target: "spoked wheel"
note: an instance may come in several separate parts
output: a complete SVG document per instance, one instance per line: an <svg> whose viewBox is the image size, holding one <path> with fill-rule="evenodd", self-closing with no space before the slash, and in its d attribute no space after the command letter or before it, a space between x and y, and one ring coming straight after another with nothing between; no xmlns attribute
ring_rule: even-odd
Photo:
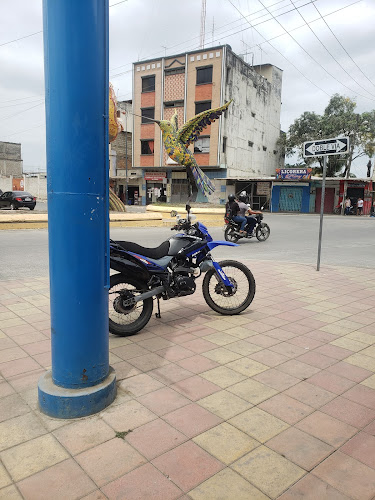
<svg viewBox="0 0 375 500"><path fill-rule="evenodd" d="M256 236L259 241L263 241L267 240L270 235L270 229L268 225L264 223L260 223L262 224L259 224L256 230Z"/></svg>
<svg viewBox="0 0 375 500"><path fill-rule="evenodd" d="M151 298L133 304L131 299L147 290L146 285L142 282L125 276L121 274L115 274L110 277L109 302L109 329L112 334L120 336L130 336L135 334L143 328L149 321L152 314L153 306L153 299Z"/></svg>
<svg viewBox="0 0 375 500"><path fill-rule="evenodd" d="M225 236L225 240L230 242L235 243L237 242L239 238L237 234L236 236L235 229L231 226L230 225L226 227L224 235Z"/></svg>
<svg viewBox="0 0 375 500"><path fill-rule="evenodd" d="M215 269L212 269L206 273L202 284L204 298L209 306L215 311L225 315L233 315L238 314L247 308L254 298L256 285L255 280L250 270L243 264L239 262L228 260L219 263L226 276L234 286L229 291L216 273Z"/></svg>

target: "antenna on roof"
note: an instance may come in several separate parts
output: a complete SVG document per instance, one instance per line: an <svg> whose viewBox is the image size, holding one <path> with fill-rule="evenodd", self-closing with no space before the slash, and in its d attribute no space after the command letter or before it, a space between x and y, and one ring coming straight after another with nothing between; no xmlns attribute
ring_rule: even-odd
<svg viewBox="0 0 375 500"><path fill-rule="evenodd" d="M206 11L206 0L202 0L201 13L201 20L200 39L200 48L203 49L204 49L205 41L205 31Z"/></svg>

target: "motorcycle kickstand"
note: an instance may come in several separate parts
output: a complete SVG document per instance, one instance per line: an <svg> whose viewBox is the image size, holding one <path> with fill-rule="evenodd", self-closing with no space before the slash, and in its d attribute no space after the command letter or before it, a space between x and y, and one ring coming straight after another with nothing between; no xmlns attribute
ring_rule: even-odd
<svg viewBox="0 0 375 500"><path fill-rule="evenodd" d="M161 318L160 305L160 300L158 296L157 299L157 307L158 311L159 312L155 313L155 317L159 319Z"/></svg>

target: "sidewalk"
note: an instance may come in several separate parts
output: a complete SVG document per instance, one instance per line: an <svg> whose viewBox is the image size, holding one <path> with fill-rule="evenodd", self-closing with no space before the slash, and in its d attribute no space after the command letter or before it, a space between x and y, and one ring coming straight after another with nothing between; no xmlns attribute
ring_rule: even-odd
<svg viewBox="0 0 375 500"><path fill-rule="evenodd" d="M150 500L261 500L279 498L283 500L372 500L375 490L375 270L326 267L319 273L310 266L272 262L247 262L256 277L257 292L253 303L244 314L226 318L210 310L203 300L199 281L196 294L162 303L162 319L153 318L143 333L127 338L110 336L110 361L117 374L118 394L114 403L100 414L74 421L61 421L46 417L37 410L37 380L50 365L48 278L0 283L0 499L53 500L98 499Z"/></svg>

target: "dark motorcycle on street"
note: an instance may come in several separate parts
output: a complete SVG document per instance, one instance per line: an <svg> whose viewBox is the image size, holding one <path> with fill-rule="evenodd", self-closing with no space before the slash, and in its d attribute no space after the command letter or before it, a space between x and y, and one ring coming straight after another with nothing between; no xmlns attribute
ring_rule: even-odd
<svg viewBox="0 0 375 500"><path fill-rule="evenodd" d="M216 262L210 253L218 245L238 246L231 242L213 241L206 227L198 222L192 224L190 218L190 208L187 204L187 219L179 219L173 230L182 231L155 248L147 248L131 242L123 241L110 241L110 268L119 272L110 276L109 303L109 329L112 334L120 336L134 335L146 326L151 317L153 309L153 298L157 299L158 311L155 317L160 317L160 299L167 300L172 298L186 296L194 293L196 289L196 279L205 273L202 285L203 295L208 306L218 313L225 315L236 315L245 310L251 303L255 294L255 280L250 270L242 263L232 260Z"/></svg>
<svg viewBox="0 0 375 500"><path fill-rule="evenodd" d="M248 225L246 224L245 229L244 227L245 234L240 233L240 224L235 222L232 220L225 217L224 220L225 224L224 229L225 241L236 243L239 239L244 238L250 239L255 236L258 240L262 242L268 239L270 235L270 229L268 224L262 222L263 218L263 214L257 214L252 217L256 218L256 224L254 230L251 232L247 232Z"/></svg>

